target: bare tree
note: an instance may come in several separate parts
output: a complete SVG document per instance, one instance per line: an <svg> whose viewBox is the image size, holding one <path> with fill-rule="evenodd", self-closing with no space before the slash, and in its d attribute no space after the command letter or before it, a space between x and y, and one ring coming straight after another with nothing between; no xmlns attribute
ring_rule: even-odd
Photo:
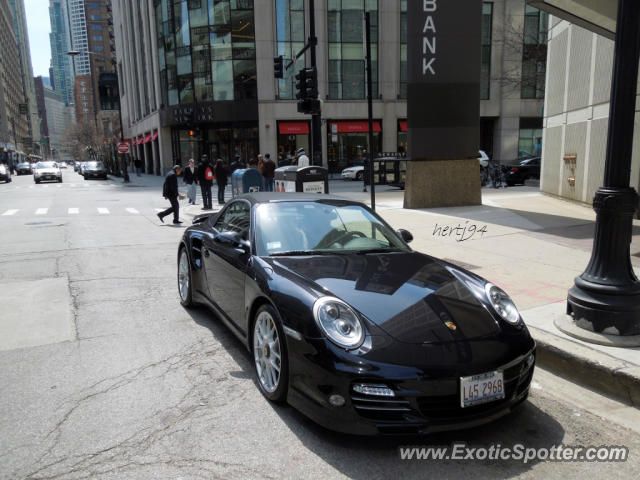
<svg viewBox="0 0 640 480"><path fill-rule="evenodd" d="M102 146L95 127L90 121L85 123L75 123L68 129L65 135L65 142L68 146L68 150L73 156L75 160L87 159L88 152L97 152Z"/></svg>

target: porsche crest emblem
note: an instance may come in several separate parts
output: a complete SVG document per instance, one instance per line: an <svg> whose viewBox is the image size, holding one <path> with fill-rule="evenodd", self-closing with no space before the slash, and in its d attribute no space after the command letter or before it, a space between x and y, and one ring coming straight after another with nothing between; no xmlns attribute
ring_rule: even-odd
<svg viewBox="0 0 640 480"><path fill-rule="evenodd" d="M447 327L448 328L453 331L457 330L457 328L456 324L451 321L446 321L445 324Z"/></svg>

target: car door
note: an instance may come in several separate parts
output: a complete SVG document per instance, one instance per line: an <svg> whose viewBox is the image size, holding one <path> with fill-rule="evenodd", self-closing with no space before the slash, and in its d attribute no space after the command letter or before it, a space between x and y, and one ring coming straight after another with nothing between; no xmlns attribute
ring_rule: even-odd
<svg viewBox="0 0 640 480"><path fill-rule="evenodd" d="M244 281L250 254L242 246L229 242L223 233L236 232L246 241L249 237L250 215L250 203L244 200L238 200L230 203L214 222L212 234L205 236L203 243L204 264L210 295L213 300L235 326L241 328L243 324L245 300Z"/></svg>

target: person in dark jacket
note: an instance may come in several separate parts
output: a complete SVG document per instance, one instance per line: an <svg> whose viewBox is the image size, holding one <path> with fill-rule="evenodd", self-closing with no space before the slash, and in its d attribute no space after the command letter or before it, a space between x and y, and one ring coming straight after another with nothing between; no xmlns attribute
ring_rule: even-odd
<svg viewBox="0 0 640 480"><path fill-rule="evenodd" d="M224 191L227 184L228 178L228 172L226 167L222 159L217 159L215 168L215 172L216 180L218 188L218 203L221 205L225 203L224 198Z"/></svg>
<svg viewBox="0 0 640 480"><path fill-rule="evenodd" d="M196 170L194 159L190 159L188 166L184 169L183 174L183 184L187 186L187 196L189 200L189 204L196 205L196 185L198 182L196 175L197 175L197 168Z"/></svg>
<svg viewBox="0 0 640 480"><path fill-rule="evenodd" d="M208 210L212 209L212 198L211 189L213 182L213 176L214 168L209 161L207 155L203 155L197 171L197 179L200 186L203 199L203 210Z"/></svg>
<svg viewBox="0 0 640 480"><path fill-rule="evenodd" d="M240 156L236 155L235 159L230 165L230 170L232 175L234 171L238 169L244 169L245 167L244 163L240 161Z"/></svg>
<svg viewBox="0 0 640 480"><path fill-rule="evenodd" d="M184 196L179 194L177 177L181 174L182 170L180 165L176 165L167 173L163 187L163 196L170 201L171 207L157 214L160 221L164 223L164 217L172 213L173 213L173 224L179 224L183 223L179 219L179 204L178 199L184 198Z"/></svg>
<svg viewBox="0 0 640 480"><path fill-rule="evenodd" d="M263 178L264 191L270 192L274 192L274 172L276 167L275 162L271 159L270 154L266 153L264 157L261 174L262 174Z"/></svg>

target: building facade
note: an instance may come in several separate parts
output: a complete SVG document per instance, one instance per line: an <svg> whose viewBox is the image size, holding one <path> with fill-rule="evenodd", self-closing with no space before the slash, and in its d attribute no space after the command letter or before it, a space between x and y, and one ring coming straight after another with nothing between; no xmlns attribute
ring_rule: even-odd
<svg viewBox="0 0 640 480"><path fill-rule="evenodd" d="M24 102L26 104L28 129L28 135L23 142L29 153L40 154L40 120L35 95L29 40L25 13L24 0L9 0L14 22L14 31L19 50L20 68Z"/></svg>
<svg viewBox="0 0 640 480"><path fill-rule="evenodd" d="M21 73L20 54L14 30L14 24L10 6L7 0L0 0L0 149L3 153L3 161L8 161L7 152L17 152L28 153L25 141L29 136L28 108L25 104L24 92Z"/></svg>
<svg viewBox="0 0 640 480"><path fill-rule="evenodd" d="M248 160L262 151L283 160L301 146L309 151L311 127L310 117L297 112L294 74L310 61L301 56L280 81L274 78L274 57L282 54L288 64L304 46L309 33L308 0L246 0L212 1L143 0L139 2L112 0L124 129L133 142L133 157L143 159L147 171L159 173L177 161L201 157ZM360 160L368 142L367 108L363 53L363 12L371 11L374 151L407 151L406 78L407 39L406 32L406 0L331 0L315 3L319 97L322 102L322 141L323 163L334 173ZM502 162L514 161L520 155L540 152L546 53L546 15L525 5L525 0L498 0L484 3L482 59L481 147Z"/></svg>
<svg viewBox="0 0 640 480"><path fill-rule="evenodd" d="M544 145L540 187L542 191L576 201L591 203L598 188L603 184L607 142L614 49L614 41L552 16L550 24L547 86L544 122ZM630 185L640 192L640 112L636 106L636 116Z"/></svg>
<svg viewBox="0 0 640 480"><path fill-rule="evenodd" d="M65 105L70 105L74 103L74 96L73 89L74 79L74 74L72 66L72 59L67 53L72 50L69 26L68 10L66 0L50 0L49 10L51 27L50 42L52 59L51 76L51 83L55 90L60 92Z"/></svg>
<svg viewBox="0 0 640 480"><path fill-rule="evenodd" d="M45 106L48 141L51 158L56 160L63 159L68 157L67 151L69 150L65 142L65 135L67 130L75 121L75 117L73 107L65 105L61 92L44 87L43 92Z"/></svg>

